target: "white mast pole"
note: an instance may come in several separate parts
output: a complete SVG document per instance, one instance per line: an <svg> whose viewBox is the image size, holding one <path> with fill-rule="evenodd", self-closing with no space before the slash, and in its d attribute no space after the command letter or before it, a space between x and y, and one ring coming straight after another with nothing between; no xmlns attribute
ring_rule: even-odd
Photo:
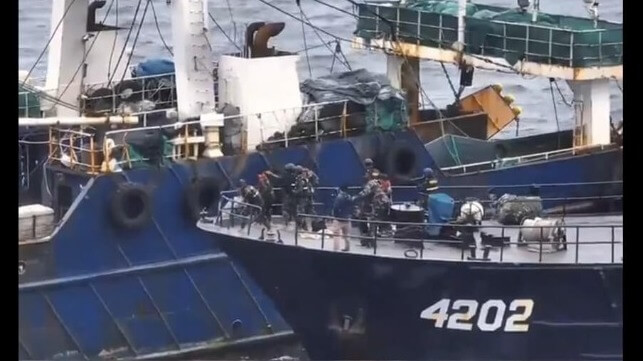
<svg viewBox="0 0 643 361"><path fill-rule="evenodd" d="M459 50L464 51L465 37L465 24L466 8L467 0L459 0L458 17L458 42L461 49Z"/></svg>

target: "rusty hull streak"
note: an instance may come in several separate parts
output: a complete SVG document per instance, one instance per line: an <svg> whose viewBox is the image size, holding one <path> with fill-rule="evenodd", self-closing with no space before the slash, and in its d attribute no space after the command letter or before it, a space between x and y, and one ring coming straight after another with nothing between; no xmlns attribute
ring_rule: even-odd
<svg viewBox="0 0 643 361"><path fill-rule="evenodd" d="M274 49L268 49L268 42L270 38L275 36L281 33L285 27L285 23L281 22L277 23L269 23L263 26L257 30L254 40L253 45L253 51L252 56L253 58L273 56Z"/></svg>
<svg viewBox="0 0 643 361"><path fill-rule="evenodd" d="M568 80L619 79L623 78L623 65L598 67L574 68L556 65L542 64L530 62L518 62L512 66L504 59L491 57L473 56L465 54L463 58L465 63L481 69L494 70L509 70L505 67L513 68L517 72L539 76L551 77ZM388 54L398 54L403 56L456 64L459 62L459 53L453 50L435 48L411 43L395 42L379 39L366 40L365 38L355 37L352 42L352 47L358 49L365 49L372 47L385 50ZM480 58L488 59L496 64L489 63Z"/></svg>

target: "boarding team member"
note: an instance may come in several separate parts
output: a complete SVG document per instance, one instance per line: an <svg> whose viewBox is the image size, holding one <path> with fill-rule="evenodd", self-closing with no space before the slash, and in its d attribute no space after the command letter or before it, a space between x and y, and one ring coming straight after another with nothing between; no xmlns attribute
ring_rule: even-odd
<svg viewBox="0 0 643 361"><path fill-rule="evenodd" d="M359 201L358 218L363 221L367 221L366 223L362 222L362 226L360 228L361 235L364 236L373 235L374 230L370 222L373 220L374 214L373 204L374 196L381 190L380 177L379 171L375 170L371 175L372 179L368 181L361 192L352 198L353 202ZM369 246L370 242L363 238L360 242L362 246Z"/></svg>
<svg viewBox="0 0 643 361"><path fill-rule="evenodd" d="M297 214L314 214L314 209L313 205L314 199L314 189L318 183L318 178L316 174L310 170L301 166L296 166L296 176L294 189L293 193L296 200L296 208ZM307 222L302 218L299 223L303 230L308 230Z"/></svg>
<svg viewBox="0 0 643 361"><path fill-rule="evenodd" d="M268 171L263 172L258 175L258 191L262 198L264 204L263 211L263 215L269 225L271 224L272 209L274 202L275 197L273 187L269 177L275 174L268 170Z"/></svg>
<svg viewBox="0 0 643 361"><path fill-rule="evenodd" d="M379 173L378 169L374 167L374 163L371 158L366 158L364 161L364 166L366 170L365 176L364 177L367 182L372 179L374 173Z"/></svg>
<svg viewBox="0 0 643 361"><path fill-rule="evenodd" d="M350 223L350 218L352 213L353 207L352 197L347 192L347 186L341 186L334 202L331 215L335 218L334 222L334 232L335 234L333 248L335 251L339 250L339 241L341 237L343 243L343 247L341 250L345 252L350 250L350 244L348 238L351 226Z"/></svg>
<svg viewBox="0 0 643 361"><path fill-rule="evenodd" d="M250 220L256 221L263 224L268 228L270 228L270 226L263 215L264 202L258 190L251 185L248 185L244 179L239 179L239 191L243 202L251 206L244 207L242 215L246 217L250 217ZM244 218L241 228L245 228L246 221Z"/></svg>

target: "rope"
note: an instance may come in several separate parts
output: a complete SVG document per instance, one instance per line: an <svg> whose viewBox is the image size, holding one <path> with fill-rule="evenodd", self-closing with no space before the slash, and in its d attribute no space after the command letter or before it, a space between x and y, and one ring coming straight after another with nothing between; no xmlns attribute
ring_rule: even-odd
<svg viewBox="0 0 643 361"><path fill-rule="evenodd" d="M153 16L156 28L159 36L165 48L170 54L170 55L174 56L174 55L171 49L166 42L164 38L160 29L160 28L153 1L152 0L151 4Z"/></svg>
<svg viewBox="0 0 643 361"><path fill-rule="evenodd" d="M457 93L445 66L443 62L440 62L441 67L448 81L448 83L451 89L456 100L457 101L459 100L458 91Z"/></svg>
<svg viewBox="0 0 643 361"><path fill-rule="evenodd" d="M333 57L333 66L336 59L344 65L347 69L351 70L351 66L346 63L342 62L342 60L338 58L336 54L337 52L338 47L336 46L335 52L334 50L330 48L330 45L326 44L321 36L314 27L313 30L316 35L319 39L321 41L325 44L327 48ZM300 9L301 13L306 20L308 22L312 24L312 22L311 21L303 11L303 10L300 6ZM341 51L341 48L339 48L339 51ZM302 29L303 27L303 22L302 24ZM304 40L305 42L305 37ZM332 65L331 68L332 70Z"/></svg>
<svg viewBox="0 0 643 361"><path fill-rule="evenodd" d="M117 40L118 32L116 32L110 53L108 65L108 75L107 73L108 80L111 75L112 63L114 53ZM118 0L114 0L116 1L116 13L115 26L118 27L118 23L119 13L118 9L119 5L118 4Z"/></svg>
<svg viewBox="0 0 643 361"><path fill-rule="evenodd" d="M233 41L230 37L223 29L216 20L210 12L208 13L210 18L214 23L217 27L223 34L226 38L238 51L242 52L242 49L237 45L235 41Z"/></svg>
<svg viewBox="0 0 643 361"><path fill-rule="evenodd" d="M550 78L550 88L551 86L551 82L553 82L564 104L570 107L574 107L573 106L572 102L568 102L565 98L560 88L557 83L556 79L552 78Z"/></svg>
<svg viewBox="0 0 643 361"><path fill-rule="evenodd" d="M550 77L550 91L554 108L555 117L556 121L558 135L557 138L558 144L558 148L556 149L560 149L561 145L561 138L560 130L559 119L557 111L557 107L554 94L552 83L553 83L552 79Z"/></svg>
<svg viewBox="0 0 643 361"><path fill-rule="evenodd" d="M22 84L23 87L27 80L42 58L47 51L50 44L57 32L63 21L76 0L72 0L67 7L64 12L61 18L58 22L51 34L47 42L41 52L32 66L29 70Z"/></svg>
<svg viewBox="0 0 643 361"><path fill-rule="evenodd" d="M298 5L300 12L302 32L303 41L304 43L304 47L306 48L305 52L307 64L309 72L309 75L312 79L312 71L309 58L309 54L308 54L306 38L305 31L303 16L304 16L303 11L303 10L298 2L297 6Z"/></svg>
<svg viewBox="0 0 643 361"><path fill-rule="evenodd" d="M129 66L134 53L134 50L136 46L142 27L149 5L152 1L153 0L147 0L146 5L143 12L139 26L132 45L132 49L128 57L126 65L125 64L125 68L126 70ZM125 78L127 72L125 71L124 71L121 78L119 84L121 81L122 83Z"/></svg>
<svg viewBox="0 0 643 361"><path fill-rule="evenodd" d="M126 49L128 43L133 29L136 22L136 18L140 9L140 6L142 2L142 0L138 0L137 6L135 10L134 16L131 24L130 25L126 39L124 44L119 55L116 65L116 69L119 66ZM108 85L111 85L111 83L115 74L112 74L108 80Z"/></svg>

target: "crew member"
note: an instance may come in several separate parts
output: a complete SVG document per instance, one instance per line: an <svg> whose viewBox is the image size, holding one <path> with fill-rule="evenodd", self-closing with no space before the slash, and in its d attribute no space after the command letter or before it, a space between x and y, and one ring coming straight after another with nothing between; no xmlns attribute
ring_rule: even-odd
<svg viewBox="0 0 643 361"><path fill-rule="evenodd" d="M339 250L339 239L341 239L343 243L343 247L341 250L345 252L350 250L350 244L348 238L347 238L350 231L350 219L353 207L352 197L347 193L348 189L346 186L341 186L335 199L331 214L335 218L334 223L334 231L335 235L333 248L335 251Z"/></svg>
<svg viewBox="0 0 643 361"><path fill-rule="evenodd" d="M413 180L417 182L418 191L420 196L419 205L425 209L428 209L428 199L429 195L433 193L439 189L437 180L432 169L430 168L425 168L423 171L423 176Z"/></svg>

